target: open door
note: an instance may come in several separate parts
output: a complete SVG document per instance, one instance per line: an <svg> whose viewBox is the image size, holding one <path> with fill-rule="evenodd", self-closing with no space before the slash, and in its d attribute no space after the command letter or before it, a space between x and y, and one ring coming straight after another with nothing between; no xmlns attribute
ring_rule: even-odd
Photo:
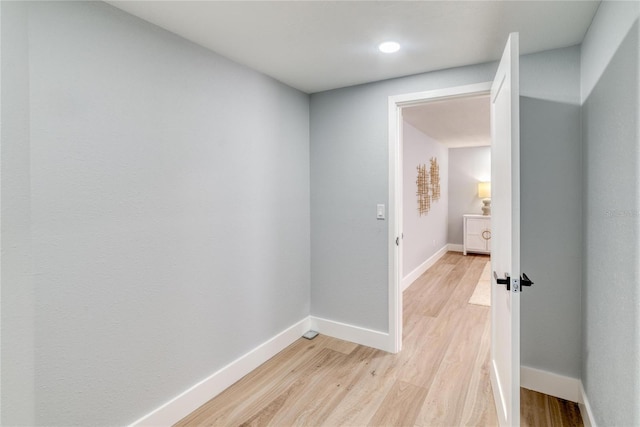
<svg viewBox="0 0 640 427"><path fill-rule="evenodd" d="M512 33L509 37L491 90L492 163L491 167L492 203L492 250L491 259L493 274L491 302L491 376L493 392L500 426L520 426L520 239L520 222L519 115L519 40L518 33Z"/></svg>

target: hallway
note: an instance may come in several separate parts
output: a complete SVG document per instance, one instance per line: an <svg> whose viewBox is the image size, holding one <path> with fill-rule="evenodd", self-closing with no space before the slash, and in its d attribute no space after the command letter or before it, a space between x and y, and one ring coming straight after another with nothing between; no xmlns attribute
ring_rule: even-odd
<svg viewBox="0 0 640 427"><path fill-rule="evenodd" d="M392 354L321 335L311 341L300 339L260 367L178 423L182 426L221 425L284 426L299 425L350 426L445 426L468 425L489 426L497 423L489 376L490 322L490 308L467 303L489 257L449 252L404 292L404 335L403 350L398 354ZM526 390L522 390L522 426L582 426L578 405Z"/></svg>

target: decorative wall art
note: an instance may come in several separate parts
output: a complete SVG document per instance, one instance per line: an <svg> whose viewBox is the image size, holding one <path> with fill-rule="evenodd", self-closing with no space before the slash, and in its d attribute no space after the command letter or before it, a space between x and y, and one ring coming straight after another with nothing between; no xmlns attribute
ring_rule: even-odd
<svg viewBox="0 0 640 427"><path fill-rule="evenodd" d="M426 171L426 165L418 165L417 168L418 173L416 182L417 186L417 192L418 212L420 216L427 214L430 209L431 199L429 196L429 182L428 178L429 176Z"/></svg>
<svg viewBox="0 0 640 427"><path fill-rule="evenodd" d="M432 201L438 201L441 195L440 184L439 166L436 158L432 157L430 160L430 166L428 171L425 164L417 166L417 178L416 182L417 186L417 190L418 212L420 216L427 214L431 208Z"/></svg>
<svg viewBox="0 0 640 427"><path fill-rule="evenodd" d="M437 160L438 159L434 157L430 159L430 179L431 181L430 185L431 193L432 200L437 201L440 199L441 192L440 189L440 181L439 166Z"/></svg>

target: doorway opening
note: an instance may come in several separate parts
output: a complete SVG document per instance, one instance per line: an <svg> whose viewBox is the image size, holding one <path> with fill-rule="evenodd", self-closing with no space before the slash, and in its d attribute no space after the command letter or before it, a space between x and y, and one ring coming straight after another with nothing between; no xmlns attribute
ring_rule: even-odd
<svg viewBox="0 0 640 427"><path fill-rule="evenodd" d="M389 351L399 352L402 348L403 314L403 290L449 249L456 250L463 249L457 246L450 247L447 236L442 241L442 235L447 235L448 230L440 230L440 236L430 237L426 245L413 235L407 235L405 226L414 227L418 223L405 224L406 198L411 197L406 191L409 183L405 183L411 174L416 175L416 181L420 181L420 174L425 174L425 169L429 169L434 178L427 176L425 181L440 183L437 179L441 179L440 170L448 171L448 146L438 165L437 145L432 146L432 156L420 160L424 165L418 165L415 171L408 170L404 143L407 133L420 135L421 119L426 114L431 116L431 130L437 132L446 132L446 127L438 117L436 111L446 115L446 108L459 108L470 100L487 101L492 82L481 83L438 90L393 96L389 98L390 202L390 214L389 239L391 243L389 251L389 263L390 267L389 280ZM417 265L413 255L410 263L405 262L405 242L422 245L421 252L437 250L432 256ZM446 213L443 214L442 204L437 206L439 200L442 196L441 189L434 186L425 190L426 197L440 196L426 202L428 210L437 207L439 212L433 211L432 217L448 215L448 195L445 194ZM475 145L467 141L459 141L458 147ZM424 211L424 201L417 200L420 208ZM484 117L484 125L488 127L488 116ZM429 121L424 121L424 126L429 127ZM456 143L450 142L451 147L456 148ZM473 121L477 117L469 117L468 121ZM440 218L446 224L448 218ZM405 128L406 121L409 125ZM411 187L415 187L411 181Z"/></svg>

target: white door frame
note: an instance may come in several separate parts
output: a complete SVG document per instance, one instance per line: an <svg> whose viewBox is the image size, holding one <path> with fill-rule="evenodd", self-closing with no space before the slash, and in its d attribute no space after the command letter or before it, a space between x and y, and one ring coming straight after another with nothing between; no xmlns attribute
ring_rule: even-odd
<svg viewBox="0 0 640 427"><path fill-rule="evenodd" d="M402 268L402 252L403 184L402 180L403 172L402 145L403 141L402 128L402 108L444 99L489 94L493 82L484 82L470 85L451 87L442 89L391 96L388 101L389 133L389 256L389 294L388 298L389 328L389 342L386 350L393 353L399 352L402 348L402 329L403 325L401 280L403 275Z"/></svg>

